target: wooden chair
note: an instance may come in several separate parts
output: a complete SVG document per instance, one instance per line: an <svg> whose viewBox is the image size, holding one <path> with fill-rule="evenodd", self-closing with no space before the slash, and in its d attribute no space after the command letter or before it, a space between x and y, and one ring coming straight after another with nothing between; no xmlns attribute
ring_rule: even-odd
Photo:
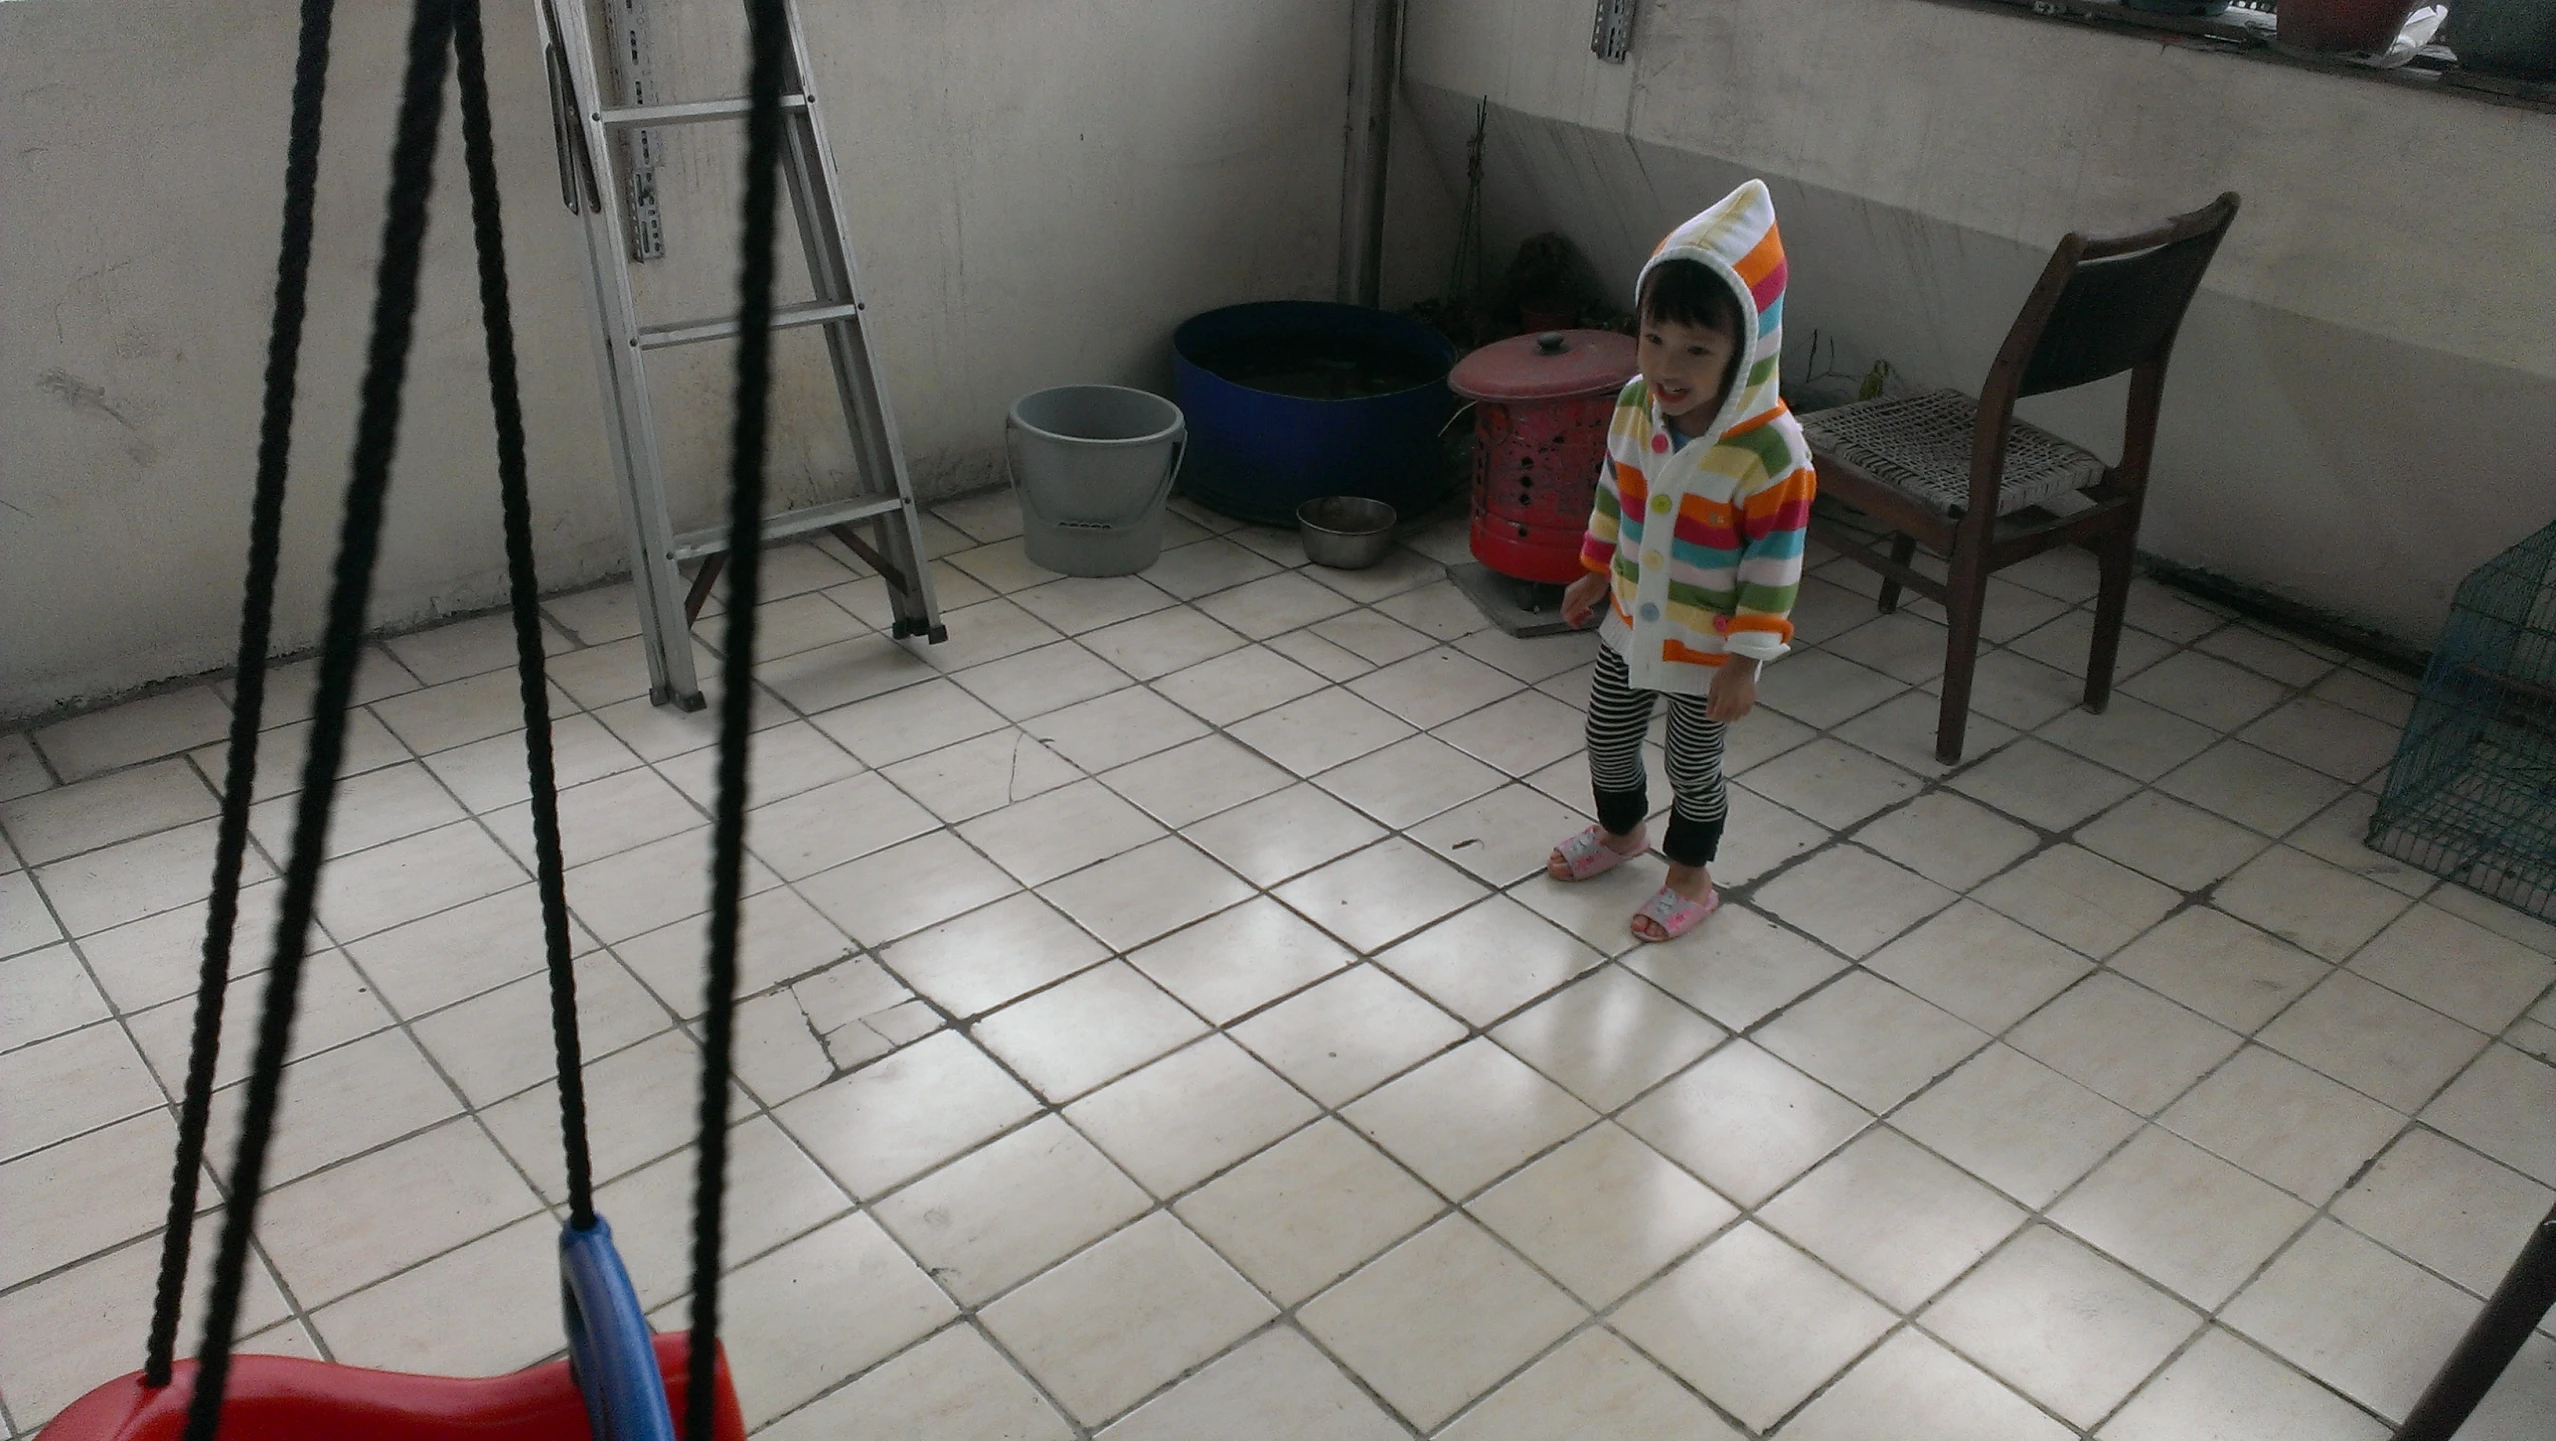
<svg viewBox="0 0 2556 1441"><path fill-rule="evenodd" d="M2180 322L2238 208L2234 193L2139 234L2099 239L2072 232L2061 240L2014 322L1976 400L1956 390L1860 403L1802 416L1822 491L1893 532L1887 557L1833 521L1814 515L1810 530L1819 539L1883 575L1880 610L1893 611L1904 587L1944 605L1951 620L1936 754L1947 765L1961 759L1988 575L2053 547L2079 543L2097 551L2101 580L2084 695L2086 707L2099 713L2108 703L2168 362ZM2118 465L2011 416L2017 399L2084 385L2131 371L2121 457ZM2072 493L2088 504L2054 518L2007 518ZM1919 545L1948 559L1948 575L1940 583L1911 565Z"/></svg>

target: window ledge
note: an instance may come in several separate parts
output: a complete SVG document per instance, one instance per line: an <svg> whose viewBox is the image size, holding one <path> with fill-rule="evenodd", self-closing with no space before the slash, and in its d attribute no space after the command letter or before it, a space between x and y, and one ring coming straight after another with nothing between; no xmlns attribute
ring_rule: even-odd
<svg viewBox="0 0 2556 1441"><path fill-rule="evenodd" d="M2273 28L2271 15L2232 10L2219 17L2181 17L2132 9L2118 0L1926 0L1935 3L2143 36L2166 44L2334 75L2346 79L2438 93L2503 107L2556 114L2556 85L2513 81L2459 70L2449 50L2428 46L2403 68L2381 69L2280 48L2272 44Z"/></svg>

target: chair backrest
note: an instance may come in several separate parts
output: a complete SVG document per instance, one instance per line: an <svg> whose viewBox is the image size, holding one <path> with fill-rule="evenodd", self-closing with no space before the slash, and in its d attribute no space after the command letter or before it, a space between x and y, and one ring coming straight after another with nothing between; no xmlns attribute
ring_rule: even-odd
<svg viewBox="0 0 2556 1441"><path fill-rule="evenodd" d="M2074 234L2063 239L2019 315L1990 377L1990 388L2010 378L2018 397L2079 387L2164 357L2216 251L2238 209L2238 196L2229 192L2207 206L2139 234L2097 240Z"/></svg>

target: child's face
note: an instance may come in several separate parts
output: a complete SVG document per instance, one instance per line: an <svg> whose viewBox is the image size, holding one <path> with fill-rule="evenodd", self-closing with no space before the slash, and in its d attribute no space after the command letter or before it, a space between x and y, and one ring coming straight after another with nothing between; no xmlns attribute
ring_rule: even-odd
<svg viewBox="0 0 2556 1441"><path fill-rule="evenodd" d="M1638 350L1639 370L1664 416L1674 422L1687 419L1696 424L1708 423L1719 408L1723 382L1737 349L1736 338L1726 332L1698 327L1647 315L1642 319Z"/></svg>

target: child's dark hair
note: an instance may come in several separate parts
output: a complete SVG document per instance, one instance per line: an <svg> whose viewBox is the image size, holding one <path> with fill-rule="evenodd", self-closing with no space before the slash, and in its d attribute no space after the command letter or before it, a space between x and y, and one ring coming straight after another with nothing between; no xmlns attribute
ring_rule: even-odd
<svg viewBox="0 0 2556 1441"><path fill-rule="evenodd" d="M1726 283L1701 262L1683 258L1663 261L1644 278L1638 309L1639 316L1719 332L1737 341L1744 339L1743 317L1737 297Z"/></svg>

